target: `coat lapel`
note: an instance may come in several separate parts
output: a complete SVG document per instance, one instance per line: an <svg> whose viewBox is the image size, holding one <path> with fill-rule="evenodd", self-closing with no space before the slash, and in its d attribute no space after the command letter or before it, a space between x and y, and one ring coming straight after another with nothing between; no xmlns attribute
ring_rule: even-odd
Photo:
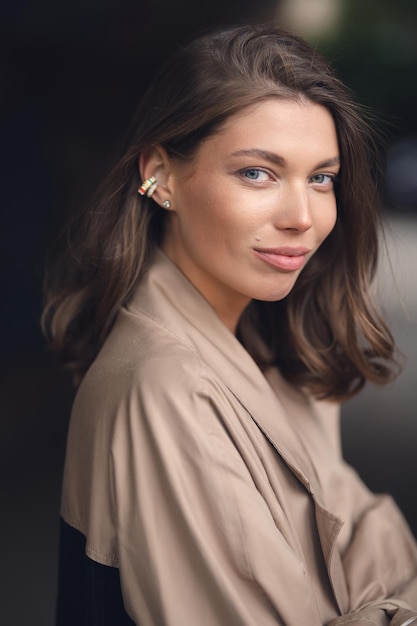
<svg viewBox="0 0 417 626"><path fill-rule="evenodd" d="M302 453L299 441L289 422L283 404L267 379L250 355L233 334L226 328L210 305L181 272L162 252L158 250L151 268L129 305L153 317L157 316L159 322L189 345L190 349L199 352L206 363L219 377L246 410L292 471L311 494L317 493L317 483L313 469L309 461Z"/></svg>
<svg viewBox="0 0 417 626"><path fill-rule="evenodd" d="M149 273L141 283L128 306L154 318L198 354L234 395L298 480L313 497L315 504L317 525L325 561L340 610L345 610L347 605L347 591L340 556L334 547L343 522L325 509L322 502L321 489L311 460L291 423L291 416L280 397L279 389L280 385L262 372L250 355L233 334L226 328L210 305L181 272L161 251L157 251ZM311 418L309 401L299 393L295 408L299 418L305 413L306 419Z"/></svg>

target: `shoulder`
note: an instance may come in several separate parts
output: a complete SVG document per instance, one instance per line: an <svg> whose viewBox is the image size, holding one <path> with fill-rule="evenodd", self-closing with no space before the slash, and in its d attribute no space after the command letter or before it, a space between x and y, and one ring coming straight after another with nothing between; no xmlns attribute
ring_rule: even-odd
<svg viewBox="0 0 417 626"><path fill-rule="evenodd" d="M195 344L188 339L184 330L186 326L185 320L181 320L181 325L178 329L178 323L170 327L151 312L122 308L113 328L98 355L91 369L90 375L98 372L101 377L109 372L110 376L116 376L120 378L141 380L152 375L155 368L171 369L175 371L181 363L185 367L187 363L192 363L194 368L200 362L200 354Z"/></svg>
<svg viewBox="0 0 417 626"><path fill-rule="evenodd" d="M162 391L167 391L171 388L185 387L187 389L198 387L201 378L203 366L202 360L198 352L178 341L168 334L156 333L151 336L141 335L126 341L106 343L87 373L79 389L79 395L87 395L98 398L105 396L107 403L112 398L115 402L136 393L144 394L151 389Z"/></svg>
<svg viewBox="0 0 417 626"><path fill-rule="evenodd" d="M138 351L126 345L124 353L111 350L101 353L82 381L74 402L68 435L66 472L68 485L77 479L80 484L85 482L98 485L100 493L106 482L105 475L112 481L120 479L125 486L130 485L133 477L146 470L153 456L166 461L166 454L176 457L184 449L200 449L208 444L207 435L212 429L215 418L211 409L207 378L206 368L197 354L181 344L158 340L152 347ZM112 492L113 487L107 485L106 489Z"/></svg>
<svg viewBox="0 0 417 626"><path fill-rule="evenodd" d="M80 385L74 404L72 420L89 425L92 430L104 429L109 433L122 424L144 424L151 421L154 425L159 419L167 420L184 421L190 413L203 415L203 404L207 404L210 393L209 389L220 384L196 348L187 344L172 333L152 322L147 322L133 331L124 324L117 326L111 334Z"/></svg>

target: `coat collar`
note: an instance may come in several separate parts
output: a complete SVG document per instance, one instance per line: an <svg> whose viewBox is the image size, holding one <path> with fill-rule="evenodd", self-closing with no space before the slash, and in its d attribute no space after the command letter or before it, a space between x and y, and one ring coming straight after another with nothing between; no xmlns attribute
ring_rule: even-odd
<svg viewBox="0 0 417 626"><path fill-rule="evenodd" d="M162 251L157 250L147 275L142 280L129 305L130 309L137 310L151 317L174 334L203 360L217 375L239 401L275 448L287 465L309 492L317 497L319 493L313 467L305 455L296 434L290 424L290 418L277 392L251 356L238 340L226 327L206 300ZM309 402L300 394L300 409L309 412Z"/></svg>
<svg viewBox="0 0 417 626"><path fill-rule="evenodd" d="M305 395L290 387L282 379L276 369L263 373L249 353L226 327L206 300L162 251L157 250L149 270L130 301L128 308L146 315L164 327L204 361L242 405L298 480L314 498L318 529L324 556L339 608L343 613L347 606L347 591L340 557L333 547L344 522L325 509L313 463L291 421L296 410L298 419L312 419L311 402Z"/></svg>

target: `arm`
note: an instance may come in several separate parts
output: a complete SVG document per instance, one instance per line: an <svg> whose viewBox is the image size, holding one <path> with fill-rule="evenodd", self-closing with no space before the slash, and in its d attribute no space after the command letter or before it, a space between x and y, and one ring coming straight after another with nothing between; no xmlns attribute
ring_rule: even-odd
<svg viewBox="0 0 417 626"><path fill-rule="evenodd" d="M344 570L349 591L351 613L331 621L330 626L346 624L353 626L366 623L397 626L405 626L409 620L417 619L417 548L415 540L397 506L390 496L377 496L369 491L352 468L345 463L342 458L337 420L332 419L333 426L337 426L337 430L329 431L329 416L325 414L326 427L333 441L339 460L339 468L336 472L330 490L327 485L327 499L332 510L339 510L338 514L346 521L341 547Z"/></svg>
<svg viewBox="0 0 417 626"><path fill-rule="evenodd" d="M239 626L322 626L303 566L277 527L222 419L226 412L233 410L228 398L209 385L204 375L199 376L198 361L159 364L157 370L145 372L138 392L129 399L129 406L118 419L113 442L113 506L117 516L119 564L124 601L129 615L142 626L181 626L192 624Z"/></svg>
<svg viewBox="0 0 417 626"><path fill-rule="evenodd" d="M401 626L412 617L417 618L417 551L415 542L401 514L392 499L386 496L372 496L372 502L366 510L362 512L354 524L351 538L343 554L343 564L350 595L350 600L354 615L342 617L332 622L330 626L338 626L345 623L353 626L357 623L351 618L363 619L362 614L369 619L371 613L375 624L389 624ZM359 502L364 488L354 473L347 470L352 490L352 501L357 497ZM392 622L385 616L392 616Z"/></svg>

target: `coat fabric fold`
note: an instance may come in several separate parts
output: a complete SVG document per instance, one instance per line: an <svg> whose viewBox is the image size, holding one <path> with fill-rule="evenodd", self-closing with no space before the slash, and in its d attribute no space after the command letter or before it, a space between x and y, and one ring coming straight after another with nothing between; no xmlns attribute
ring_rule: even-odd
<svg viewBox="0 0 417 626"><path fill-rule="evenodd" d="M131 619L142 626L277 626L368 624L401 626L417 616L417 544L391 497L373 495L341 457L337 405L316 400L290 386L274 367L263 372L235 336L224 326L211 307L163 253L158 251L148 272L119 316L106 342L78 390L69 428L61 513L65 522L85 535L87 558L105 566L118 568L124 606Z"/></svg>

